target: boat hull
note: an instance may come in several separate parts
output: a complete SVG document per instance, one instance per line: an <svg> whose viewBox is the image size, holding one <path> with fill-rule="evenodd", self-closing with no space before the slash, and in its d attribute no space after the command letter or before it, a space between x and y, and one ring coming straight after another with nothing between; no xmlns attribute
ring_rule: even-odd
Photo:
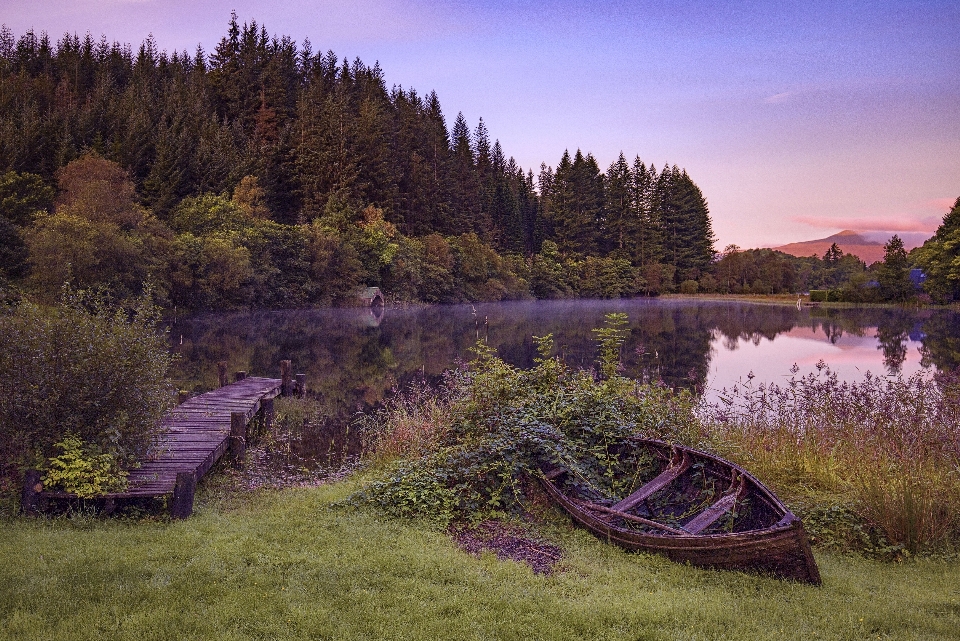
<svg viewBox="0 0 960 641"><path fill-rule="evenodd" d="M802 521L791 512L764 486L740 467L710 454L689 448L674 447L694 457L707 459L725 464L731 471L744 475L752 492L762 494L765 501L778 509L779 521L767 527L743 532L718 533L699 535L653 534L620 527L615 524L616 519L585 502L566 495L553 480L544 477L540 480L547 493L580 525L595 534L598 538L632 551L645 551L661 554L675 561L708 568L758 571L779 577L818 585L822 581ZM658 447L666 445L655 441L642 441Z"/></svg>

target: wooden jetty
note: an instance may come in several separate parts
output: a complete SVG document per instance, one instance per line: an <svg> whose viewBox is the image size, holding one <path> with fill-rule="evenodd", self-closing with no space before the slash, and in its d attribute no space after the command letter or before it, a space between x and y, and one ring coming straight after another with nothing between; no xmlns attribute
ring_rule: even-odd
<svg viewBox="0 0 960 641"><path fill-rule="evenodd" d="M166 415L161 422L165 430L154 457L141 463L140 467L129 472L127 489L123 492L104 494L92 499L103 502L105 512L112 512L116 501L131 499L168 496L170 513L175 518L186 518L191 514L196 483L225 455L229 455L239 468L245 453L248 423L260 412L268 427L273 418L273 399L280 395L286 381L290 389L289 373L285 373L284 379L249 377L238 371L236 382L185 400ZM77 499L73 494L42 490L39 471L31 470L26 473L22 505L25 512L40 512L50 500ZM296 384L303 385L300 374Z"/></svg>

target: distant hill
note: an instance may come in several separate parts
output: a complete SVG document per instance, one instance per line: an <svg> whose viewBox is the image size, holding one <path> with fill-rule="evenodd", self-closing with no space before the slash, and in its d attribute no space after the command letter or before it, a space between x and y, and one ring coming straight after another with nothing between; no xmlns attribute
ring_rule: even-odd
<svg viewBox="0 0 960 641"><path fill-rule="evenodd" d="M850 230L845 230L823 239L792 243L772 248L784 253L800 257L816 255L822 258L825 253L833 243L837 244L845 254L855 254L868 265L878 261L882 261L884 256L884 242L894 235L890 233L884 241L876 240L877 233L863 234ZM904 241L907 251L922 244L923 240L912 238L917 234L899 234Z"/></svg>

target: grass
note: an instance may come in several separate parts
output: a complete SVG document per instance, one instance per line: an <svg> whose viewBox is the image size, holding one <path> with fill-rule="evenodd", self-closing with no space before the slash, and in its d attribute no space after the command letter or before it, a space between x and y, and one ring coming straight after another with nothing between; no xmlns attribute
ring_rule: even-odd
<svg viewBox="0 0 960 641"><path fill-rule="evenodd" d="M676 564L655 556L626 553L568 525L565 519L554 513L538 528L565 551L560 573L536 576L526 566L484 555L477 559L457 549L446 534L419 523L386 519L365 511L331 509L330 505L356 489L355 481L320 487L256 493L232 503L203 487L195 516L183 522L75 518L0 520L0 639L422 639L956 639L960 628L960 562L930 559L889 565L848 556L818 554L825 585L819 588L738 573L702 570Z"/></svg>

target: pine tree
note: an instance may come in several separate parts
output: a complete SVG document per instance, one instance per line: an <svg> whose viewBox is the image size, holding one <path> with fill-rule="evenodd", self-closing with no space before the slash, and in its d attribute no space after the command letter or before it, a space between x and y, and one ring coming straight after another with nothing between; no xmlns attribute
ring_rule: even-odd
<svg viewBox="0 0 960 641"><path fill-rule="evenodd" d="M614 253L619 257L631 258L629 249L639 229L638 221L633 216L630 185L631 181L630 169L622 151L617 160L609 166L604 178L604 235L601 249L606 253Z"/></svg>
<svg viewBox="0 0 960 641"><path fill-rule="evenodd" d="M903 242L898 235L894 235L884 246L884 258L877 271L877 279L881 298L888 301L904 302L913 296L914 290L910 275L909 264Z"/></svg>

